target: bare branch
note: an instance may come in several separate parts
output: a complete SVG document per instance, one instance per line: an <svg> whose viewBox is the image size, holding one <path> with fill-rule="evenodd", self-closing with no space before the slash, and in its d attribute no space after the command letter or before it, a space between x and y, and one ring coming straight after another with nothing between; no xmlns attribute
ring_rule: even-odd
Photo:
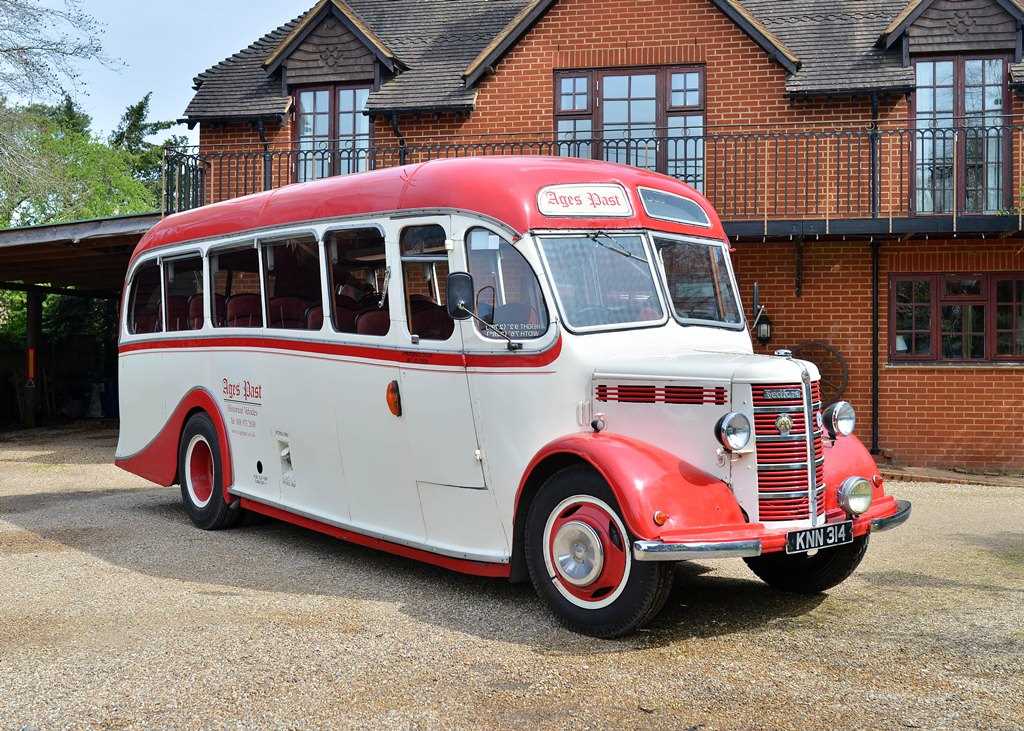
<svg viewBox="0 0 1024 731"><path fill-rule="evenodd" d="M79 63L98 62L105 65L115 64L103 52L102 40L103 26L83 9L81 0L64 0L62 7L49 7L39 0L0 0L0 94L11 94L29 99L67 93L81 86L77 70Z"/></svg>

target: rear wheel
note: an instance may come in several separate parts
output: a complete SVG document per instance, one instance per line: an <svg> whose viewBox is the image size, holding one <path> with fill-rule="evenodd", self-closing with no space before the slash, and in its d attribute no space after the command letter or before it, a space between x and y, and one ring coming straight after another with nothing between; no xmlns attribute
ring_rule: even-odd
<svg viewBox="0 0 1024 731"><path fill-rule="evenodd" d="M775 553L744 559L752 571L760 578L774 588L787 592L801 594L815 594L823 592L839 584L851 575L863 559L868 546L869 536L867 534L847 545L819 550L815 555Z"/></svg>
<svg viewBox="0 0 1024 731"><path fill-rule="evenodd" d="M651 620L663 607L671 588L674 564L636 562L632 555L632 540L622 520L611 490L598 474L586 467L569 467L556 473L542 486L528 513L525 534L525 551L528 570L535 589L561 621L573 630L598 637L609 638L625 635Z"/></svg>
<svg viewBox="0 0 1024 731"><path fill-rule="evenodd" d="M241 511L236 500L230 506L225 500L221 457L216 430L208 416L203 413L196 413L186 422L179 447L178 472L181 484L182 499L187 512L194 525L205 530L214 530L233 527L241 517Z"/></svg>

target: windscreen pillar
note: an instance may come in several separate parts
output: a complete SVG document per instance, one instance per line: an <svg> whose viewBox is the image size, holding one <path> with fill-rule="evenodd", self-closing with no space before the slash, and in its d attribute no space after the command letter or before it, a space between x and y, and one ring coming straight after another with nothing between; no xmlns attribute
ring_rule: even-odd
<svg viewBox="0 0 1024 731"><path fill-rule="evenodd" d="M37 417L40 401L40 392L38 355L41 338L42 322L42 305L43 295L38 289L30 288L26 295L26 351L25 372L23 425L27 428L34 428L37 424Z"/></svg>

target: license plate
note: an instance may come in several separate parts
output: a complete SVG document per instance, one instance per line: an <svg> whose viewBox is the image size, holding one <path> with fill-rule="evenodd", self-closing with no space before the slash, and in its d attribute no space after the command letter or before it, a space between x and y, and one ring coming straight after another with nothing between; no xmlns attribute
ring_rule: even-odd
<svg viewBox="0 0 1024 731"><path fill-rule="evenodd" d="M843 523L839 523L791 532L787 533L787 543L786 550L787 554L802 553L813 550L838 546L853 543L852 520Z"/></svg>

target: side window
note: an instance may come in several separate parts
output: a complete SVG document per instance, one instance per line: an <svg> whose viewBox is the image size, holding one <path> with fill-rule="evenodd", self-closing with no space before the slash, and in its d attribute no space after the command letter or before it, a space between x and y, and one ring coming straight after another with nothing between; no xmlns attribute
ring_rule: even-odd
<svg viewBox="0 0 1024 731"><path fill-rule="evenodd" d="M264 286L267 297L267 327L278 329L320 330L323 322L319 253L318 243L313 236L306 235L261 243L265 280Z"/></svg>
<svg viewBox="0 0 1024 731"><path fill-rule="evenodd" d="M136 270L132 283L128 325L129 331L133 334L159 333L162 329L160 265L155 261L142 265Z"/></svg>
<svg viewBox="0 0 1024 731"><path fill-rule="evenodd" d="M475 307L477 315L513 339L528 339L541 337L548 330L549 316L536 275L522 254L510 243L501 237L483 228L473 228L467 234L467 255L469 271L475 281ZM474 320L479 333L485 337L497 339L497 335Z"/></svg>
<svg viewBox="0 0 1024 731"><path fill-rule="evenodd" d="M333 327L337 332L381 336L389 333L391 321L387 296L387 284L391 275L386 263L384 236L375 228L341 230L329 232L325 239L329 268L331 315Z"/></svg>
<svg viewBox="0 0 1024 731"><path fill-rule="evenodd" d="M202 329L204 322L204 284L203 261L201 256L190 256L163 262L166 298L167 331L172 332L195 330Z"/></svg>
<svg viewBox="0 0 1024 731"><path fill-rule="evenodd" d="M439 225L410 226L402 230L400 244L407 315L411 334L427 340L448 340L454 332L454 322L448 314L444 297L449 269L446 245L446 232Z"/></svg>
<svg viewBox="0 0 1024 731"><path fill-rule="evenodd" d="M251 244L245 248L223 251L210 255L210 269L213 293L212 311L214 327L261 327L263 323L260 290L259 267L259 257L256 248Z"/></svg>

